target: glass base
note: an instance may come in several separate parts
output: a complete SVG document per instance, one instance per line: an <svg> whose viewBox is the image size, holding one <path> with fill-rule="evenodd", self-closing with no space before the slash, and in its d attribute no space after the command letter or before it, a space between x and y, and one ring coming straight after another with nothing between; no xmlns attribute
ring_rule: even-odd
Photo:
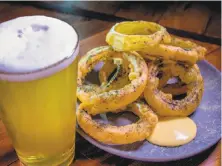
<svg viewBox="0 0 222 166"><path fill-rule="evenodd" d="M65 153L60 156L47 159L48 158L32 158L34 157L28 158L23 158L20 156L19 155L20 161L20 166L67 166L71 165L72 161L73 163L74 155L74 146L72 149Z"/></svg>

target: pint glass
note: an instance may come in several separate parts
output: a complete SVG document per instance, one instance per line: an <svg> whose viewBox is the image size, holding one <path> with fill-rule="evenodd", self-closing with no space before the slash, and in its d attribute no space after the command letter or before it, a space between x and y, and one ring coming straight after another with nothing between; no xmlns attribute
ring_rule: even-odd
<svg viewBox="0 0 222 166"><path fill-rule="evenodd" d="M29 71L30 67L24 68L24 64L22 67L27 70L21 72L18 64L16 68L19 72L13 68L13 70L4 62L4 68L0 64L0 116L7 130L8 134L11 139L16 152L22 164L29 166L56 166L60 165L65 166L70 164L74 158L75 142L75 125L76 121L75 117L76 97L78 49L78 37L77 42L73 43L73 47L69 55L64 55L64 58L42 68L38 68L37 70ZM45 39L45 37L49 37L46 32L39 32L40 34L33 34L42 36L40 41ZM33 16L40 20L43 18L43 22L46 22L43 16ZM18 61L13 62L7 62L13 65ZM50 47L43 49L53 49L49 43ZM49 58L51 58L51 55L45 55ZM38 67L38 64L35 64L34 65ZM42 62L37 60L38 63ZM12 50L16 52L16 49ZM23 20L25 23L26 19ZM62 44L67 44L63 42Z"/></svg>

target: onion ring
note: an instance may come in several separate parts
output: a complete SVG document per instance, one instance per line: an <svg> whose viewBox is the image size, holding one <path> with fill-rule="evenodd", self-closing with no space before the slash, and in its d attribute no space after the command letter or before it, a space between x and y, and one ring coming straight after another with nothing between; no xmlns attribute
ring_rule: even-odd
<svg viewBox="0 0 222 166"><path fill-rule="evenodd" d="M144 47L143 49L137 51L139 51L138 53L146 59L157 60L155 59L171 60L175 61L179 61L187 63L191 65L195 64L197 61L202 60L203 60L206 53L206 49L205 48L194 43L190 41L188 41L174 37L171 37L171 41L169 43L162 41L161 43L157 45Z"/></svg>
<svg viewBox="0 0 222 166"><path fill-rule="evenodd" d="M109 124L105 124L99 123L93 120L91 116L84 110L84 104L81 104L78 109L76 114L77 116L77 121L80 127L89 135L98 141L99 141L106 144L127 144L135 142L144 140L151 134L152 130L155 126L158 121L158 117L157 116L150 108L147 104L144 104L139 102L135 102L129 105L130 110L140 118L140 120L135 123L123 126L114 126Z"/></svg>
<svg viewBox="0 0 222 166"><path fill-rule="evenodd" d="M161 40L168 42L170 41L170 37L165 28L162 26L153 22L141 21L127 21L119 23L118 23L113 26L110 30L106 36L106 42L114 48L114 50L121 51L138 51L142 49L148 45L154 45L158 44Z"/></svg>
<svg viewBox="0 0 222 166"><path fill-rule="evenodd" d="M85 56L80 59L78 67L78 81L77 96L81 102L88 104L87 110L89 114L95 115L99 113L103 113L120 109L131 103L137 99L142 93L145 89L148 75L147 76L148 71L146 63L140 55L135 52L118 52L114 51L111 47L107 46L95 48L88 52ZM121 88L117 90L113 90L107 91L100 86L91 84L89 85L84 84L86 75L90 72L97 63L101 61L106 61L113 58L122 58L124 62L126 60L129 62L130 74L136 76L131 80L130 84L128 84Z"/></svg>
<svg viewBox="0 0 222 166"><path fill-rule="evenodd" d="M180 100L173 100L171 94L166 94L162 92L162 91L158 89L159 79L157 75L163 66L157 63L153 62L148 64L148 79L146 88L144 92L144 95L145 99L151 107L155 110L158 115L163 116L187 116L194 112L195 110L198 106L201 100L203 93L204 90L203 79L200 72L198 67L196 64L188 68L179 64L168 64L167 67L169 69L172 76L179 76L182 81L187 84L187 95L184 99Z"/></svg>

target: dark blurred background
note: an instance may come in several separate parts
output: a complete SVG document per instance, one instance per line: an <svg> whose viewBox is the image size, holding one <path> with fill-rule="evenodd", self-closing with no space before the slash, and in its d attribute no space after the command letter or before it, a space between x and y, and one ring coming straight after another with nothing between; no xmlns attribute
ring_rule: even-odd
<svg viewBox="0 0 222 166"><path fill-rule="evenodd" d="M26 15L42 14L58 18L63 20L74 26L80 34L80 38L82 39L87 37L94 33L101 31L108 28L116 22L127 20L140 20L153 21L159 23L164 26L167 27L170 32L177 35L189 37L207 42L220 44L221 32L221 2L192 2L140 2L114 2L110 1L104 2L98 1L94 2L88 1L77 1L67 2L62 1L58 2L0 2L0 22L2 22L15 17Z"/></svg>

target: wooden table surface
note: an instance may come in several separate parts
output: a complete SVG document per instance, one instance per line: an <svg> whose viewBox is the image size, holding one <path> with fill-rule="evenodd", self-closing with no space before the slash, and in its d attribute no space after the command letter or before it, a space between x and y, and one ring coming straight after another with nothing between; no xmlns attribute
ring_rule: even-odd
<svg viewBox="0 0 222 166"><path fill-rule="evenodd" d="M107 31L104 30L111 27L116 21L114 20L120 17L130 19L140 19L157 22L169 27L170 32L188 38L190 40L199 39L194 41L207 48L208 52L206 56L206 60L213 64L218 70L221 70L221 46L218 40L221 36L220 31L221 27L220 22L220 18L217 13L209 11L205 6L193 4L187 7L187 3L177 4L174 4L163 11L158 8L152 12L153 8L147 11L143 5L138 4L126 7L122 6L120 8L118 3L109 2L109 7L101 2L96 2L86 6L80 3L75 4L77 7L83 9L80 13L83 12L82 15L64 12L62 13L57 11L44 9L37 7L26 5L25 6L17 3L0 3L0 22L2 22L19 16L40 14L58 18L67 22L77 29L81 40L80 50L80 54L83 54L91 48L105 43L104 39ZM217 166L221 165L221 142L204 152L196 156L178 161L163 163L147 163L125 159L107 153L90 144L77 134L76 147L76 160L73 164L73 166L97 166L101 165L108 166L147 166L145 165L154 166L195 166L199 165L204 166ZM19 161L4 127L0 119L0 166L19 166ZM109 17L111 21L102 20L85 16L84 11L89 12L94 11L95 9L99 10L99 13L104 13L108 15L98 15L105 18ZM102 6L100 9L96 8L97 3ZM184 25L182 20L186 20L186 25ZM195 14L198 19L193 20ZM172 10L176 6L178 10ZM183 15L177 14L183 12ZM116 17L110 17L109 15L112 15ZM87 43L94 43L90 45Z"/></svg>

